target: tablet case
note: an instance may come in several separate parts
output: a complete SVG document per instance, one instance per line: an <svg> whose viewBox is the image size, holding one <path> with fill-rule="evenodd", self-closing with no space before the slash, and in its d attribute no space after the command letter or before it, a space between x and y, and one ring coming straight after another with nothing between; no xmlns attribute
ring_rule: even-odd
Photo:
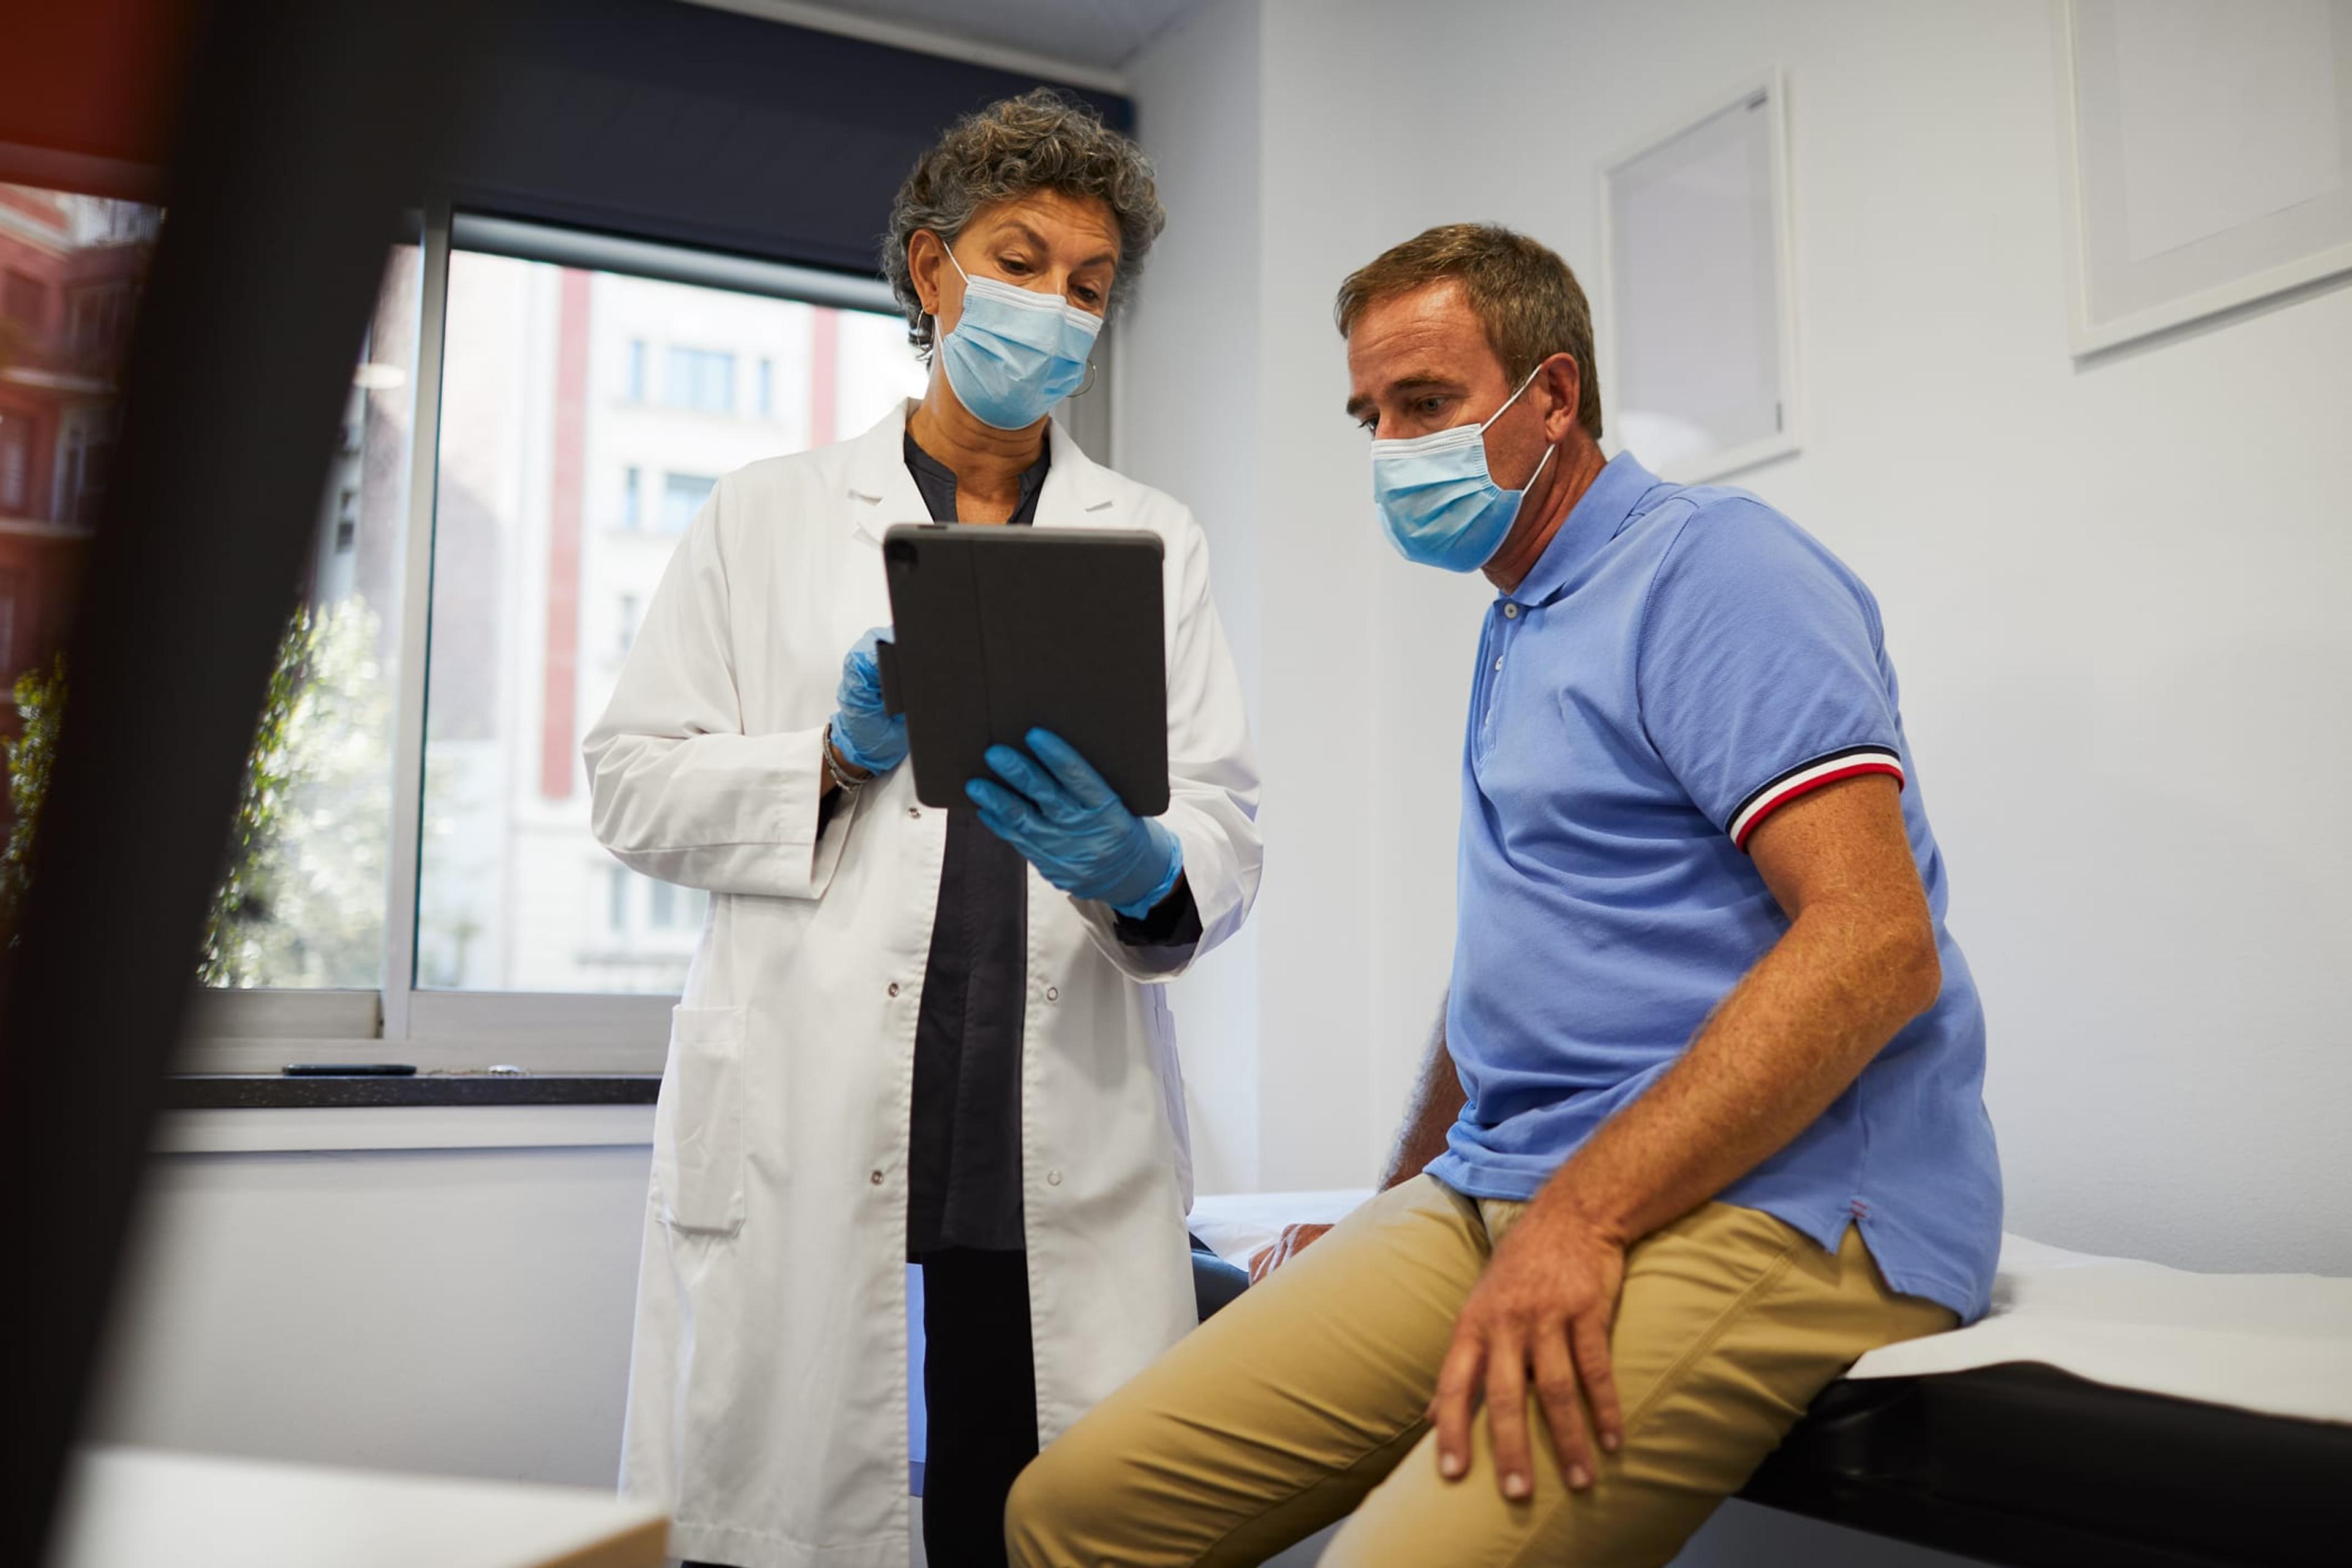
<svg viewBox="0 0 2352 1568"><path fill-rule="evenodd" d="M1136 531L901 523L886 531L882 551L895 629L877 655L887 707L906 714L917 799L933 807L968 807L967 781L992 777L983 756L997 742L1023 749L1026 731L1039 726L1062 737L1090 763L1138 816L1159 816L1169 805L1161 541Z"/></svg>

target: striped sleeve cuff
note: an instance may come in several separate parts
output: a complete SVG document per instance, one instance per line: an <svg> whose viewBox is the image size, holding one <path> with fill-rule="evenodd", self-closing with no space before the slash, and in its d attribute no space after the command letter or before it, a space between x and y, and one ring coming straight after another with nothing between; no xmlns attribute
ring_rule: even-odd
<svg viewBox="0 0 2352 1568"><path fill-rule="evenodd" d="M1734 812L1727 829L1736 847L1744 850L1756 826L1779 807L1811 791L1849 777L1870 773L1892 774L1901 785L1905 777L1901 761L1896 752L1881 745L1862 745L1845 748L1803 763L1769 781L1748 795Z"/></svg>

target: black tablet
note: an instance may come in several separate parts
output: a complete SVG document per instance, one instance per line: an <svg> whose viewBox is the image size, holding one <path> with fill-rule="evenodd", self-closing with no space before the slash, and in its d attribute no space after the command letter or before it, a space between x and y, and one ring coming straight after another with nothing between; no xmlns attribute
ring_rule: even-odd
<svg viewBox="0 0 2352 1568"><path fill-rule="evenodd" d="M887 706L906 715L918 800L934 807L969 807L964 785L974 778L994 778L983 757L992 743L1020 748L1029 729L1039 726L1065 739L1103 775L1131 811L1145 817L1162 814L1169 805L1161 542L1141 531L904 523L887 530L882 549L895 632L879 658Z"/></svg>

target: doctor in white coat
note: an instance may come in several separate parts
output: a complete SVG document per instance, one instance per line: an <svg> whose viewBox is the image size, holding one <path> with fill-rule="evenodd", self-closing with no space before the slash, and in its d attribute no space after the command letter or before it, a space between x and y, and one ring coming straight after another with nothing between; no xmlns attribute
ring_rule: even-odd
<svg viewBox="0 0 2352 1568"><path fill-rule="evenodd" d="M1199 527L1181 504L1091 462L1045 415L1082 378L1094 331L1127 292L1163 216L1141 153L1080 106L1038 92L961 121L918 164L898 198L884 258L932 372L928 393L851 442L755 464L720 480L675 553L605 713L584 742L597 837L629 867L713 895L674 1027L658 1103L625 1443L623 1487L672 1510L674 1552L732 1568L896 1568L910 1559L906 1264L926 1266L931 1434L925 1544L933 1563L1003 1562L1002 1499L1025 1459L1194 1325L1185 1226L1192 1181L1167 982L1241 926L1259 882L1255 770ZM1163 542L1171 808L1139 822L1048 735L972 789L977 812L940 812L915 801L902 722L880 712L868 633L889 617L878 545L887 526L941 515L969 522L1142 529Z"/></svg>

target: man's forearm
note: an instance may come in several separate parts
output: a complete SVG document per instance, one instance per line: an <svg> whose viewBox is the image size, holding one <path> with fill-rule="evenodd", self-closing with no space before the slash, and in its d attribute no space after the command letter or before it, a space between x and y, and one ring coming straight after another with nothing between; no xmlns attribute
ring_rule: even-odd
<svg viewBox="0 0 2352 1568"><path fill-rule="evenodd" d="M1903 1025L1932 1003L1941 983L1931 940L1923 952L1914 931L1862 918L1842 905L1825 904L1801 916L1710 1018L1685 1054L1645 1094L1610 1121L1553 1177L1537 1201L1571 1205L1622 1245L1630 1244L1704 1203L1795 1137L1830 1105Z"/></svg>
<svg viewBox="0 0 2352 1568"><path fill-rule="evenodd" d="M1442 1003L1418 1083L1409 1102L1397 1141L1378 1184L1383 1191L1415 1177L1447 1147L1447 1134L1461 1110L1465 1099L1444 1038L1445 1007Z"/></svg>

